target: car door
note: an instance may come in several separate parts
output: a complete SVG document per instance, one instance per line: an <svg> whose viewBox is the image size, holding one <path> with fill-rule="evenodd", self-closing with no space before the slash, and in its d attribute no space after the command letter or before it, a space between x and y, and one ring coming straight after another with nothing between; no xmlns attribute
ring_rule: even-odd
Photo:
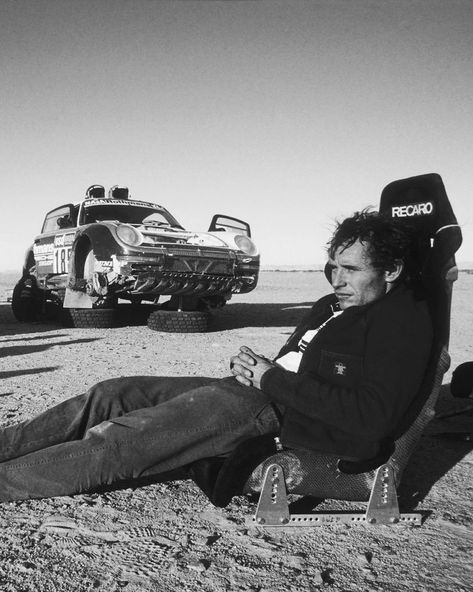
<svg viewBox="0 0 473 592"><path fill-rule="evenodd" d="M77 230L75 222L75 212L73 204L67 204L54 209L46 214L41 233L35 238L33 248L36 271L36 276L40 281L50 283L51 279L54 285L65 283L69 269L69 262L73 243Z"/></svg>
<svg viewBox="0 0 473 592"><path fill-rule="evenodd" d="M251 237L251 232L250 225L246 222L230 216L219 214L215 214L212 219L209 228L208 232L223 231L232 232L247 235L245 236Z"/></svg>

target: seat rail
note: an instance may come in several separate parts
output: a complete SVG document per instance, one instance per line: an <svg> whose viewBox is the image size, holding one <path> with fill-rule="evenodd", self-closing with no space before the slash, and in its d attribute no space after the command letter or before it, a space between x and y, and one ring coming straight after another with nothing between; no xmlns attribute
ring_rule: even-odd
<svg viewBox="0 0 473 592"><path fill-rule="evenodd" d="M297 527L320 526L331 523L382 525L392 525L401 524L415 526L421 526L423 516L419 513L400 513L399 509L393 468L388 462L377 469L369 500L365 512L316 512L309 514L290 514L286 488L284 471L281 465L274 463L267 468L265 475L258 505L252 521L263 527Z"/></svg>

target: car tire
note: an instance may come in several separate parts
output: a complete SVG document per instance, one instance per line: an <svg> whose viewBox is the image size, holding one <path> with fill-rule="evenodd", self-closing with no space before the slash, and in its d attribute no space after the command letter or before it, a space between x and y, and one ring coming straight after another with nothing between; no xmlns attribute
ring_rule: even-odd
<svg viewBox="0 0 473 592"><path fill-rule="evenodd" d="M28 275L18 281L13 290L11 306L13 314L17 321L22 322L32 322L37 321L41 308L41 301L38 296L38 289L36 279L34 276Z"/></svg>
<svg viewBox="0 0 473 592"><path fill-rule="evenodd" d="M147 325L152 330L166 332L181 333L204 332L208 331L210 322L210 313L206 311L182 311L160 310L149 314Z"/></svg>
<svg viewBox="0 0 473 592"><path fill-rule="evenodd" d="M115 322L116 311L112 308L82 309L64 309L68 311L68 322L70 318L71 326L75 328L110 328L114 326Z"/></svg>
<svg viewBox="0 0 473 592"><path fill-rule="evenodd" d="M116 307L115 326L121 327L140 326L146 326L148 318L152 311L156 311L156 305L140 304L141 305L120 303Z"/></svg>

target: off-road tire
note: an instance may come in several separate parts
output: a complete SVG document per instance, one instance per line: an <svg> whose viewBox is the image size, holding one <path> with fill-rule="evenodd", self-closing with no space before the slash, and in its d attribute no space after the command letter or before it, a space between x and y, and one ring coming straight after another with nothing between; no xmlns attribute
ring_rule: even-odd
<svg viewBox="0 0 473 592"><path fill-rule="evenodd" d="M150 314L147 324L150 329L157 331L179 333L186 333L205 332L209 330L210 317L210 313L206 311L183 311L159 310Z"/></svg>
<svg viewBox="0 0 473 592"><path fill-rule="evenodd" d="M36 277L29 275L23 277L18 281L13 290L11 306L13 314L17 321L22 322L32 322L37 321L40 313L42 304L40 291L37 285Z"/></svg>
<svg viewBox="0 0 473 592"><path fill-rule="evenodd" d="M116 312L114 308L81 309L64 309L68 310L70 319L71 326L75 328L109 328L113 327L115 323Z"/></svg>
<svg viewBox="0 0 473 592"><path fill-rule="evenodd" d="M146 326L149 315L157 309L156 305L150 304L126 304L122 303L117 305L115 321L117 326L121 327L138 326Z"/></svg>

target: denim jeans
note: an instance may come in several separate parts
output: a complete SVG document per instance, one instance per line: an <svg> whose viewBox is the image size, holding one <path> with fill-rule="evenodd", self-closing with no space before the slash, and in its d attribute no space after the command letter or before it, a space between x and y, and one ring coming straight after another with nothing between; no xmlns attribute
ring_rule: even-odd
<svg viewBox="0 0 473 592"><path fill-rule="evenodd" d="M242 386L232 377L221 379L198 377L130 377L108 380L97 384L86 393L65 401L30 420L0 430L0 501L6 501L74 494L116 484L121 481L168 472L203 458L229 454L239 442L254 436L278 431L280 424L275 410L265 394L256 388Z"/></svg>

